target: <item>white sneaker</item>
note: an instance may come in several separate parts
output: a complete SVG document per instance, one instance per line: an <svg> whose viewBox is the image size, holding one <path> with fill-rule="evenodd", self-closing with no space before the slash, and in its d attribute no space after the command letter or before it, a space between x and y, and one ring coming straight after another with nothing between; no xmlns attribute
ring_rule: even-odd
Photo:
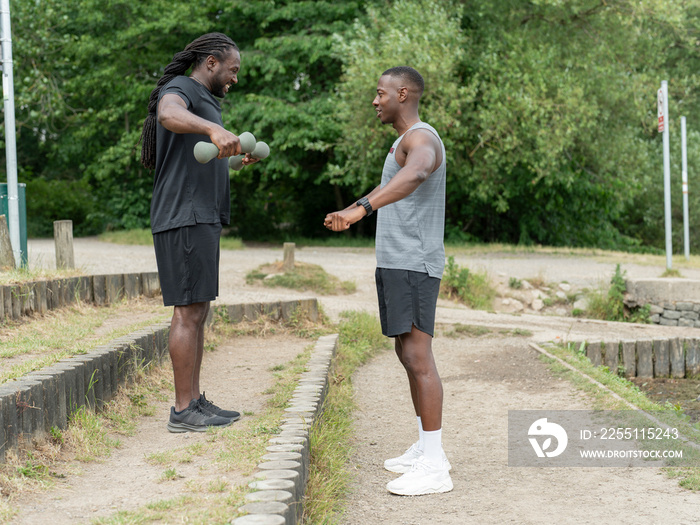
<svg viewBox="0 0 700 525"><path fill-rule="evenodd" d="M423 455L423 451L418 446L418 441L409 447L404 454L398 457L387 459L384 463L384 468L390 472L399 473L404 473L409 472L414 461Z"/></svg>
<svg viewBox="0 0 700 525"><path fill-rule="evenodd" d="M417 441L402 455L398 457L389 459L384 462L384 468L391 472L403 474L409 472L414 462L419 458L423 456L423 452L419 447ZM451 466L445 455L444 450L442 453L443 460L447 465L448 470L451 470Z"/></svg>
<svg viewBox="0 0 700 525"><path fill-rule="evenodd" d="M439 466L428 463L422 455L412 463L411 469L400 477L388 483L386 487L389 492L400 495L411 496L448 492L453 489L453 484L449 473L448 462L444 459Z"/></svg>

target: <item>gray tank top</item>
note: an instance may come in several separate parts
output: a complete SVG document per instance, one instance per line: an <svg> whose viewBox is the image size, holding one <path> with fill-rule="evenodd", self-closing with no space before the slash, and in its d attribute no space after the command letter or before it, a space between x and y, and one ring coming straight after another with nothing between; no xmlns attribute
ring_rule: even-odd
<svg viewBox="0 0 700 525"><path fill-rule="evenodd" d="M432 277L441 278L445 267L444 236L446 168L445 147L436 130L431 126L423 122L418 122L408 130L427 129L436 135L440 141L442 152L442 164L415 191L403 199L381 208L377 212L376 253L378 267L383 268L409 270L426 273ZM395 158L395 152L405 133L395 141L386 158L382 174L381 187L385 186L401 169Z"/></svg>

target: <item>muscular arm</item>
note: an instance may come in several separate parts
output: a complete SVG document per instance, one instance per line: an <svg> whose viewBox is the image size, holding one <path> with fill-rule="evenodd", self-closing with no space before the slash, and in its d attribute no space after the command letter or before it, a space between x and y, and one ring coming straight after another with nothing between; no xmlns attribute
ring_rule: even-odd
<svg viewBox="0 0 700 525"><path fill-rule="evenodd" d="M220 150L219 159L240 154L240 145L238 137L219 125L197 116L189 111L183 99L175 94L165 94L160 101L158 108L158 122L165 128L174 133L181 134L189 133L207 135Z"/></svg>
<svg viewBox="0 0 700 525"><path fill-rule="evenodd" d="M420 186L440 164L437 160L441 154L439 143L434 135L428 131L416 132L412 133L403 140L401 145L406 153L405 164L393 178L381 189L368 196L370 203L375 210L404 198L408 196Z"/></svg>
<svg viewBox="0 0 700 525"><path fill-rule="evenodd" d="M393 178L383 187L377 186L367 196L371 205L374 210L405 198L419 187L441 163L441 150L438 139L429 131L412 133L403 139L400 146L406 154L405 164ZM347 229L366 215L366 210L361 206L357 206L353 203L344 210L327 215L324 223L327 228L337 232Z"/></svg>

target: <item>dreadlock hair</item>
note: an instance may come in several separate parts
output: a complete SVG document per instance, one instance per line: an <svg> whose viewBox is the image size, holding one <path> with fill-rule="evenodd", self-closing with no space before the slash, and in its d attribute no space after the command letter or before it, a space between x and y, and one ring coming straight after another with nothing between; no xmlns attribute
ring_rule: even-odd
<svg viewBox="0 0 700 525"><path fill-rule="evenodd" d="M164 73L158 82L156 87L151 93L148 106L148 115L145 120L140 140L142 142L141 159L142 165L149 169L154 169L156 161L156 133L157 125L156 111L161 89L176 76L185 74L191 66L197 67L203 63L210 54L219 60L223 60L232 50L238 50L238 47L232 39L221 33L208 33L196 39L186 46L184 50L175 54L170 64L165 68Z"/></svg>

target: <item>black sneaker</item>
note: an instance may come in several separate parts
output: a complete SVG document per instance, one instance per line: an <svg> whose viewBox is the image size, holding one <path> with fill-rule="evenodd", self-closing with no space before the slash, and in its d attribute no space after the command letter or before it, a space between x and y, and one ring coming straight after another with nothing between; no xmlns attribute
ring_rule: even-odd
<svg viewBox="0 0 700 525"><path fill-rule="evenodd" d="M170 418L167 427L170 432L179 433L191 431L196 432L204 432L210 427L214 427L221 428L229 425L233 422L229 419L212 415L201 408L198 401L193 399L190 403L189 406L178 414L173 406L171 409Z"/></svg>
<svg viewBox="0 0 700 525"><path fill-rule="evenodd" d="M222 417L228 419L232 422L234 422L240 419L240 413L236 411L222 409L214 404L210 401L206 399L204 391L199 398L199 406L206 412L214 416Z"/></svg>

